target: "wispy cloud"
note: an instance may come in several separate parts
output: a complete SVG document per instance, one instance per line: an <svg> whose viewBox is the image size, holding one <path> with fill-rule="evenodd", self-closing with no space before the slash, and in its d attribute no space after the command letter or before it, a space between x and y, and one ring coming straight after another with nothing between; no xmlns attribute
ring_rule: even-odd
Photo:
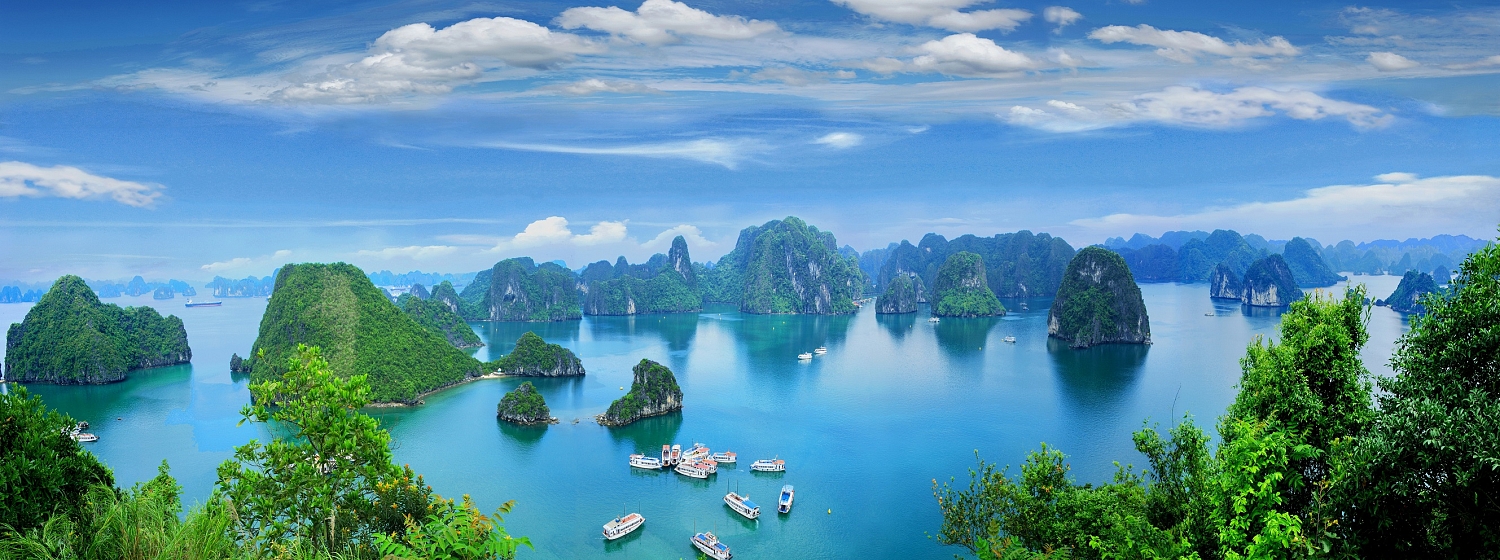
<svg viewBox="0 0 1500 560"><path fill-rule="evenodd" d="M243 270L252 266L263 268L267 265L273 264L278 266L285 263L293 253L289 250L278 250L272 254L255 257L238 257L223 261L201 265L200 270L216 273Z"/></svg>
<svg viewBox="0 0 1500 560"><path fill-rule="evenodd" d="M854 147L863 143L864 138L861 134L846 132L832 132L814 140L814 143L823 145L838 149L845 149Z"/></svg>
<svg viewBox="0 0 1500 560"><path fill-rule="evenodd" d="M965 11L960 10L987 1L985 0L835 0L834 2L857 12L880 20L926 26L958 32L975 32L989 30L1011 31L1034 16L1031 12L1019 9L996 9Z"/></svg>
<svg viewBox="0 0 1500 560"><path fill-rule="evenodd" d="M1278 90L1260 87L1245 87L1222 93L1204 89L1173 85L1161 91L1139 95L1130 100L1093 108L1059 100L1049 100L1042 107L1017 105L997 116L1010 123L1055 132L1073 132L1143 122L1152 122L1172 125L1219 128L1236 126L1253 119L1282 115L1299 120L1341 119L1360 129L1378 128L1390 124L1391 116L1372 106L1330 99L1310 91L1294 89Z"/></svg>
<svg viewBox="0 0 1500 560"><path fill-rule="evenodd" d="M356 254L363 257L372 257L387 260L393 259L424 260L451 255L459 249L453 246L440 245L420 246L414 245L401 247L388 247L377 250L359 250Z"/></svg>
<svg viewBox="0 0 1500 560"><path fill-rule="evenodd" d="M75 199L111 199L122 204L135 207L151 207L161 195L164 187L158 184L128 181L92 174L76 167L62 166L43 167L19 161L0 162L0 198L35 197L53 197Z"/></svg>
<svg viewBox="0 0 1500 560"><path fill-rule="evenodd" d="M684 37L700 37L725 40L747 39L781 31L776 23L751 19L730 15L717 15L671 0L645 0L634 13L617 7L574 7L563 12L556 20L557 25L568 30L584 28L607 33L628 40L651 45L661 45L678 42Z"/></svg>
<svg viewBox="0 0 1500 560"><path fill-rule="evenodd" d="M682 159L719 165L734 170L742 163L754 155L768 151L768 147L764 142L753 139L728 139L708 138L696 140L601 147L527 143L496 142L480 144L485 147L514 150L586 155L628 156L664 159Z"/></svg>

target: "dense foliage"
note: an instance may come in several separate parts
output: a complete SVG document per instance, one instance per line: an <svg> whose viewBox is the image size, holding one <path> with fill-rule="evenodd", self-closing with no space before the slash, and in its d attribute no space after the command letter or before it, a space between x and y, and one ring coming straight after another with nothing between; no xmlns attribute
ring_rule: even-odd
<svg viewBox="0 0 1500 560"><path fill-rule="evenodd" d="M703 299L697 288L697 274L690 259L685 239L681 236L676 236L668 254L656 254L644 265L629 265L622 255L614 266L604 261L591 264L582 275L586 290L583 306L585 315L628 315L650 313L695 312L701 310Z"/></svg>
<svg viewBox="0 0 1500 560"><path fill-rule="evenodd" d="M878 298L876 302L876 313L887 314L912 313L918 309L918 289L916 285L920 280L914 280L915 276L910 274L901 274L890 280L887 284L885 291Z"/></svg>
<svg viewBox="0 0 1500 560"><path fill-rule="evenodd" d="M423 299L406 293L397 300L398 306L414 321L428 331L442 337L457 348L466 348L484 346L477 333L451 308L447 302L435 299Z"/></svg>
<svg viewBox="0 0 1500 560"><path fill-rule="evenodd" d="M1427 294L1439 292L1438 284L1432 276L1426 273L1409 270L1405 274L1395 290L1382 302L1395 310L1404 313L1421 313L1425 311L1421 301Z"/></svg>
<svg viewBox="0 0 1500 560"><path fill-rule="evenodd" d="M965 251L960 251L949 256L939 270L934 286L933 314L938 316L955 317L975 317L1004 315L1005 309L988 286L984 261L978 254Z"/></svg>
<svg viewBox="0 0 1500 560"><path fill-rule="evenodd" d="M665 413L682 409L682 392L675 379L673 372L665 366L650 360L642 359L633 369L633 382L627 394L611 403L608 409L600 418L601 423L615 426L627 424L641 418Z"/></svg>
<svg viewBox="0 0 1500 560"><path fill-rule="evenodd" d="M501 260L492 269L478 273L473 283L465 287L460 297L460 315L470 320L519 321L557 321L579 319L582 315L577 287L577 280L573 272L555 263L536 264L528 257Z"/></svg>
<svg viewBox="0 0 1500 560"><path fill-rule="evenodd" d="M124 379L128 371L144 368L186 363L192 358L182 321L176 316L163 317L154 309L146 306L122 308L113 304L103 304L80 277L68 275L58 279L53 286L27 314L22 323L12 324L7 334L5 361L6 378L12 381L72 384L112 382Z"/></svg>
<svg viewBox="0 0 1500 560"><path fill-rule="evenodd" d="M735 249L720 259L715 267L703 270L700 276L705 301L737 301L744 312L761 314L782 313L835 314L851 313L857 309L854 300L862 295L865 279L858 266L857 257L840 255L836 240L831 232L821 231L797 218L790 216L782 220L772 220L761 226L751 226L741 231Z"/></svg>
<svg viewBox="0 0 1500 560"><path fill-rule="evenodd" d="M921 277L924 285L935 287L939 268L953 254L966 251L980 256L986 268L986 281L992 293L1001 297L1036 297L1055 293L1062 280L1063 273L1075 251L1067 242L1044 233L1037 235L1024 231L984 238L966 234L950 241L940 235L928 233L916 247L905 241L892 249L881 267L877 285L883 287L899 274L915 273Z"/></svg>
<svg viewBox="0 0 1500 560"><path fill-rule="evenodd" d="M85 492L93 485L113 485L113 474L68 434L76 422L64 414L47 409L39 396L30 396L24 387L14 385L8 393L0 393L0 487L5 498L0 500L0 534L8 528L16 531L40 527L52 514L75 515L87 507Z"/></svg>
<svg viewBox="0 0 1500 560"><path fill-rule="evenodd" d="M1293 237L1283 248L1282 254L1298 286L1303 287L1321 287L1330 286L1347 279L1331 270L1321 253L1320 249L1301 237Z"/></svg>
<svg viewBox="0 0 1500 560"><path fill-rule="evenodd" d="M488 367L509 375L532 376L562 376L585 375L585 371L579 359L569 350L560 345L548 343L534 332L528 331L519 337L513 350L499 359L485 363Z"/></svg>
<svg viewBox="0 0 1500 560"><path fill-rule="evenodd" d="M1201 282L1206 281L1213 268L1220 263L1226 263L1232 270L1242 275L1256 259L1265 256L1266 251L1254 248L1237 232L1230 230L1216 230L1204 239L1192 239L1183 244L1178 251L1178 264L1179 282Z"/></svg>
<svg viewBox="0 0 1500 560"><path fill-rule="evenodd" d="M543 397L535 388L531 382L527 381L523 383L514 390L505 394L497 405L497 416L504 420L521 423L532 423L547 422L550 418L550 411Z"/></svg>
<svg viewBox="0 0 1500 560"><path fill-rule="evenodd" d="M938 541L967 547L981 558L1036 558L1058 556L1088 558L1489 558L1500 546L1500 402L1495 397L1500 390L1500 250L1491 245L1466 259L1453 291L1424 295L1427 314L1414 317L1411 331L1399 341L1392 363L1396 376L1382 379L1377 398L1361 358L1369 312L1363 288L1352 289L1340 299L1319 295L1293 302L1281 319L1277 343L1258 339L1246 349L1237 398L1219 420L1217 449L1190 421L1173 428L1166 440L1153 428L1135 434L1136 447L1151 464L1139 477L1122 468L1112 484L1082 487L1064 477L1068 469L1060 453L1046 447L1032 454L1016 479L982 460L965 488L950 483L934 487L944 519Z"/></svg>
<svg viewBox="0 0 1500 560"><path fill-rule="evenodd" d="M277 276L276 295L269 301L252 354L252 381L263 382L280 377L288 360L302 344L321 347L324 356L337 376L367 375L373 401L414 403L420 395L483 373L479 361L452 346L445 338L426 329L390 301L359 269L346 263L286 265Z"/></svg>
<svg viewBox="0 0 1500 560"><path fill-rule="evenodd" d="M1109 250L1094 246L1079 251L1070 263L1049 312L1049 335L1068 342L1072 347L1084 347L1105 343L1150 343L1149 318L1139 289L1121 256Z"/></svg>

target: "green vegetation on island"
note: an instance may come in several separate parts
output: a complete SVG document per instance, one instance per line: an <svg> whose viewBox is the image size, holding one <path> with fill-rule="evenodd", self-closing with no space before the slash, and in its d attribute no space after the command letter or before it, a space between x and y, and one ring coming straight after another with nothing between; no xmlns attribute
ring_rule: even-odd
<svg viewBox="0 0 1500 560"><path fill-rule="evenodd" d="M782 220L772 220L761 226L751 226L741 231L735 249L719 260L716 266L704 269L699 276L705 301L737 303L742 312L760 314L796 313L815 314L842 314L857 311L854 300L862 295L866 280L857 263L857 257L840 256L836 239L831 232L821 231L797 218L790 216Z"/></svg>
<svg viewBox="0 0 1500 560"><path fill-rule="evenodd" d="M884 287L897 275L914 273L922 279L922 286L935 288L938 271L951 255L965 251L979 255L985 266L986 283L993 294L1000 297L1035 297L1055 293L1062 279L1063 272L1076 250L1063 240L1047 234L1034 234L1024 231L985 237L963 235L950 241L940 235L929 233L915 246L904 240L888 250L888 255L881 266L876 285ZM918 292L923 301L934 301L934 295Z"/></svg>
<svg viewBox="0 0 1500 560"><path fill-rule="evenodd" d="M695 312L701 310L703 298L698 289L696 273L689 256L685 239L680 235L675 237L668 255L656 254L646 264L630 266L622 255L613 267L606 261L599 261L586 268L581 281L584 290L583 313L591 315L629 315L651 313Z"/></svg>
<svg viewBox="0 0 1500 560"><path fill-rule="evenodd" d="M0 499L0 536L4 536L7 528L40 527L54 513L75 518L88 510L87 490L96 485L113 485L113 473L68 434L77 422L63 413L47 409L40 396L31 396L24 386L16 385L0 393L0 487L4 488L4 499ZM0 546L0 557L6 557L4 548Z"/></svg>
<svg viewBox="0 0 1500 560"><path fill-rule="evenodd" d="M1323 257L1319 248L1301 237L1294 237L1284 246L1281 254L1291 272L1292 276L1299 287L1324 287L1334 285L1347 278L1332 271Z"/></svg>
<svg viewBox="0 0 1500 560"><path fill-rule="evenodd" d="M1441 292L1434 278L1428 274L1411 270L1406 272L1397 287L1391 295L1379 303L1387 306L1396 311L1404 313L1423 313L1425 310L1422 303L1422 297L1428 294Z"/></svg>
<svg viewBox="0 0 1500 560"><path fill-rule="evenodd" d="M459 298L460 313L465 319L473 320L546 322L580 319L582 315L576 278L573 272L555 263L548 262L537 265L529 256L500 261L489 270L478 273L472 283L465 287Z"/></svg>
<svg viewBox="0 0 1500 560"><path fill-rule="evenodd" d="M192 355L181 318L170 315L163 318L155 309L144 306L123 308L117 305L101 303L90 287L80 277L69 275L59 278L34 307L29 310L23 322L10 325L7 334L4 370L6 380L23 383L92 384L122 381L129 371L190 362Z"/></svg>
<svg viewBox="0 0 1500 560"><path fill-rule="evenodd" d="M585 372L580 360L569 350L560 345L548 343L534 332L529 331L520 336L513 351L496 360L485 363L491 369L507 375L546 377L583 376Z"/></svg>
<svg viewBox="0 0 1500 560"><path fill-rule="evenodd" d="M373 402L414 404L421 395L482 374L482 363L451 345L443 336L423 327L389 300L357 267L345 263L325 264L288 264L279 271L275 286L276 295L268 303L250 359L251 380L257 382L278 378L299 344L320 347L333 372L342 377L367 375Z"/></svg>
<svg viewBox="0 0 1500 560"><path fill-rule="evenodd" d="M939 270L934 285L932 308L934 316L953 317L976 317L1004 315L1005 309L988 286L984 261L978 254L965 251L960 251L949 256Z"/></svg>
<svg viewBox="0 0 1500 560"><path fill-rule="evenodd" d="M1253 263L1245 273L1243 283L1242 302L1251 306L1274 307L1286 306L1304 296L1281 254L1272 254Z"/></svg>
<svg viewBox="0 0 1500 560"><path fill-rule="evenodd" d="M1122 257L1115 252L1096 246L1080 250L1070 263L1049 312L1048 335L1068 342L1074 349L1109 343L1149 344L1151 340L1149 320L1141 293Z"/></svg>
<svg viewBox="0 0 1500 560"><path fill-rule="evenodd" d="M683 394L675 379L673 372L665 366L650 360L642 359L633 369L633 382L627 394L611 403L607 411L595 418L597 422L606 426L622 426L643 418L665 414L683 409Z"/></svg>
<svg viewBox="0 0 1500 560"><path fill-rule="evenodd" d="M479 347L484 345L477 333L453 310L447 302L435 299L423 299L411 294L403 294L396 302L401 309L418 324L429 331L442 337L457 348Z"/></svg>
<svg viewBox="0 0 1500 560"><path fill-rule="evenodd" d="M921 279L913 274L900 274L889 281L884 292L878 298L876 302L876 314L891 314L912 313L918 310L918 284Z"/></svg>
<svg viewBox="0 0 1500 560"><path fill-rule="evenodd" d="M497 406L497 417L502 420L525 425L549 423L553 420L543 397L535 388L531 382L527 381L523 383L514 390L505 394Z"/></svg>

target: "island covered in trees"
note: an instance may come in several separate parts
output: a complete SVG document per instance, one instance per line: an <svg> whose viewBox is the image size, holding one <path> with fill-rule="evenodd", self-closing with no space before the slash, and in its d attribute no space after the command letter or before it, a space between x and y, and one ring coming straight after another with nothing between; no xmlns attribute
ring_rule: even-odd
<svg viewBox="0 0 1500 560"><path fill-rule="evenodd" d="M192 356L182 319L171 315L163 317L152 307L123 307L102 303L90 287L78 276L61 276L29 311L22 322L10 325L7 333L4 372L7 381L67 384L98 384L124 380L128 372L146 368L188 363Z"/></svg>
<svg viewBox="0 0 1500 560"><path fill-rule="evenodd" d="M607 426L622 426L643 418L665 414L681 410L683 406L683 394L672 371L665 366L650 360L643 359L633 367L633 381L628 393L611 403L607 411L595 418L598 423Z"/></svg>
<svg viewBox="0 0 1500 560"><path fill-rule="evenodd" d="M1122 257L1115 252L1098 247L1087 247L1077 253L1069 264L1048 316L1048 335L1064 341L1074 348L1084 348L1098 344L1117 343L1150 344L1151 336L1148 316L1141 293Z"/></svg>

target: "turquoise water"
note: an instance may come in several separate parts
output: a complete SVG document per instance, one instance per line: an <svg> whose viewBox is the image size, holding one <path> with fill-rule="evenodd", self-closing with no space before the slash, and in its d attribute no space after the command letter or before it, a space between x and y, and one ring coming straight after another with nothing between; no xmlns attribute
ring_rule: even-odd
<svg viewBox="0 0 1500 560"><path fill-rule="evenodd" d="M693 558L688 538L694 530L715 530L740 558L950 558L956 549L940 547L927 537L941 522L931 493L933 480L965 475L977 451L987 459L1015 465L1043 440L1065 451L1079 481L1106 481L1114 472L1112 461L1141 463L1128 438L1147 419L1168 424L1188 411L1209 429L1234 395L1239 359L1254 336L1273 334L1279 313L1211 301L1205 285L1143 284L1155 344L1072 350L1048 341L1044 327L1048 300L1004 301L1014 313L1002 318L927 322L925 313L879 317L869 309L847 317L746 316L727 308L692 314L589 318L564 324L473 323L489 346L476 350L482 360L503 353L527 329L576 351L589 373L582 379L532 379L562 423L545 427L515 427L495 420L495 403L521 379L482 380L429 396L424 407L371 410L392 431L397 461L409 463L445 496L470 495L486 510L517 500L505 523L512 534L529 536L537 546L525 558ZM249 399L244 381L227 373L228 355L250 348L265 304L263 299L228 299L221 308L183 309L180 300L157 302L146 298L111 301L153 305L184 318L194 353L193 365L136 372L120 384L85 387L31 386L52 405L90 422L102 441L88 445L114 469L121 485L148 479L165 457L191 499L209 495L217 466L237 444L266 435L259 425L236 426L239 408ZM630 367L644 357L674 370L685 395L685 411L610 430L590 421L630 385ZM705 481L628 468L625 457L632 452L657 453L662 443L694 443L736 451L742 462ZM1366 365L1384 375L1393 342L1406 328L1405 318L1382 307L1372 311ZM599 527L627 508L647 518L643 529L613 544L602 541ZM750 495L766 512L759 521L745 521L720 500L730 488ZM791 515L774 514L774 497L783 483L797 486L797 503ZM750 473L749 461L775 456L788 462L785 474ZM1399 277L1356 277L1381 296L1393 290ZM26 304L0 305L0 324L21 320ZM826 345L829 354L799 363L795 354Z"/></svg>

